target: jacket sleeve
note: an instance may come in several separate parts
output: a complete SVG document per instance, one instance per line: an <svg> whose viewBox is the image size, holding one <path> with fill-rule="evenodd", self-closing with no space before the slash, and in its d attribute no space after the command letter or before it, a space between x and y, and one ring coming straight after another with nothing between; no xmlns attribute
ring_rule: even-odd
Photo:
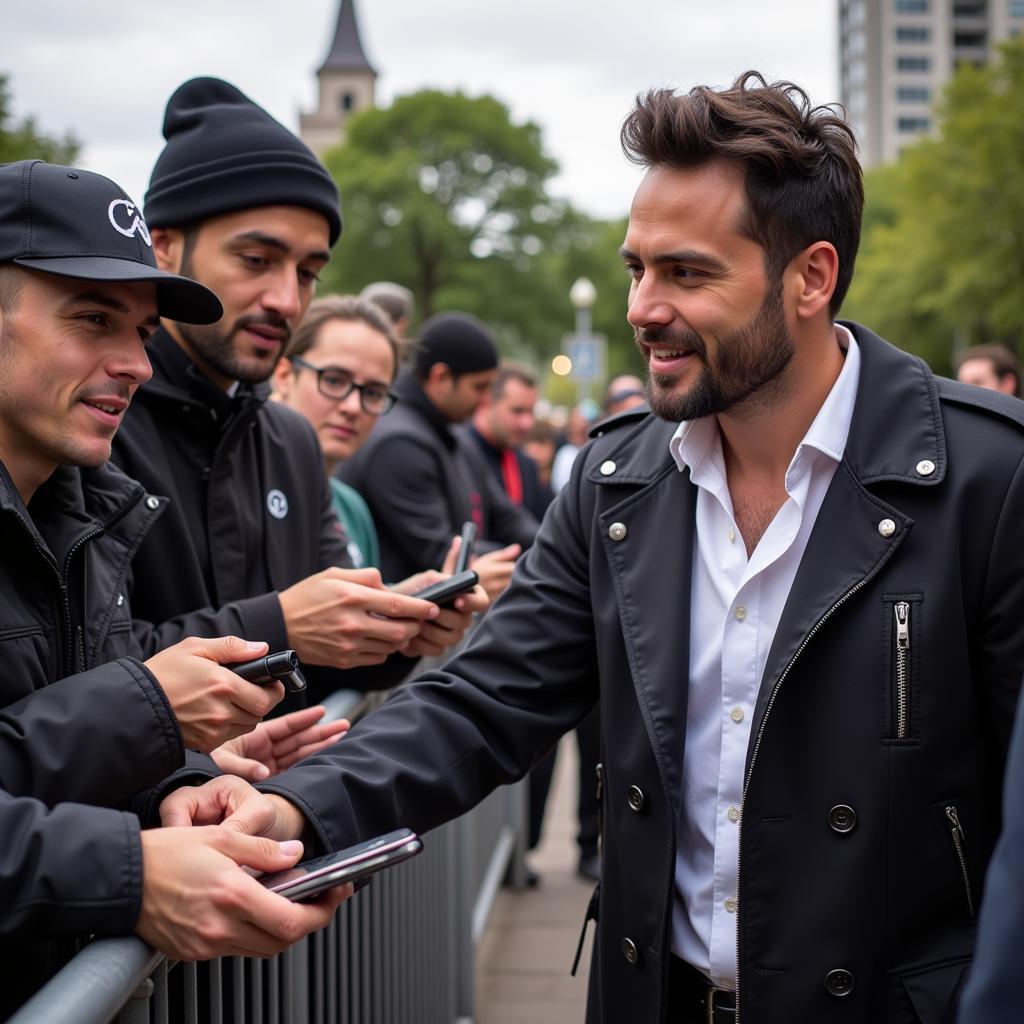
<svg viewBox="0 0 1024 1024"><path fill-rule="evenodd" d="M178 616L159 624L133 618L132 628L133 636L139 647L143 660L190 636L209 638L230 635L268 642L272 651L287 648L287 633L277 592L269 593L230 603L218 609L207 607ZM133 582L129 579L129 589Z"/></svg>
<svg viewBox="0 0 1024 1024"><path fill-rule="evenodd" d="M450 513L443 496L448 485L435 458L429 450L412 438L396 434L383 439L373 450L374 466L366 466L357 486L372 510L378 531L398 553L402 562L422 569L440 568L452 541Z"/></svg>
<svg viewBox="0 0 1024 1024"><path fill-rule="evenodd" d="M127 934L133 930L141 908L143 871L139 822L132 814L65 802L50 810L41 802L0 792L0 891L0 934L16 933L46 937L72 936L93 933L106 935Z"/></svg>
<svg viewBox="0 0 1024 1024"><path fill-rule="evenodd" d="M65 800L113 807L183 766L186 754L180 729L164 692L150 672L136 660L125 658L55 682L0 710L0 790L16 796L32 797L51 807Z"/></svg>
<svg viewBox="0 0 1024 1024"><path fill-rule="evenodd" d="M342 743L308 758L257 788L281 795L301 809L328 850L402 825L423 832L470 809L495 787L523 776L552 746L560 735L581 721L598 699L598 676L589 581L588 533L589 515L580 515L579 476L549 512L532 548L519 561L510 586L484 618L469 646L442 670L431 671L399 689L382 707L359 722Z"/></svg>

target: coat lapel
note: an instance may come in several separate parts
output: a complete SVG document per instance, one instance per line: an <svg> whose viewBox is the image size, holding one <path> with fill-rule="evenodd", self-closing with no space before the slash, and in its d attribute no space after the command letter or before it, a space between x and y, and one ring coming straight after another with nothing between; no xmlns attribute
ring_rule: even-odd
<svg viewBox="0 0 1024 1024"><path fill-rule="evenodd" d="M640 458L619 457L615 473L603 479L599 468L590 479L601 484L643 484L619 502L614 503L598 517L599 529L614 585L625 648L636 693L649 733L650 742L674 801L679 800L688 690L690 603L696 491L687 473L680 473L668 454L669 429L646 430Z"/></svg>

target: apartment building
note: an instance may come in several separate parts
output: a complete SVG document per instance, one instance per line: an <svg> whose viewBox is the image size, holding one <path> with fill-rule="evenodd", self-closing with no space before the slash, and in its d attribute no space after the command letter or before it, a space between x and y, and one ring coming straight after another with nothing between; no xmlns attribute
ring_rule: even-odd
<svg viewBox="0 0 1024 1024"><path fill-rule="evenodd" d="M896 159L902 148L933 127L933 103L960 62L987 63L999 41L1024 30L1024 0L839 0L840 95L859 139L862 161L866 167Z"/></svg>

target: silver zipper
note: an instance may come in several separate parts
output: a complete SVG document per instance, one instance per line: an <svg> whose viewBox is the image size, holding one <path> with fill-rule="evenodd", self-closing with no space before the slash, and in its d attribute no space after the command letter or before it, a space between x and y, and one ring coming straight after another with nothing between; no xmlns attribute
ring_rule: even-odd
<svg viewBox="0 0 1024 1024"><path fill-rule="evenodd" d="M965 850L965 839L963 830L955 805L951 804L945 807L945 812L955 850L959 861L970 918L973 922L976 916Z"/></svg>
<svg viewBox="0 0 1024 1024"><path fill-rule="evenodd" d="M905 739L908 734L908 666L910 651L910 606L908 602L897 602L894 606L896 634L896 739Z"/></svg>
<svg viewBox="0 0 1024 1024"><path fill-rule="evenodd" d="M799 657L822 626L841 606L868 583L869 579L865 578L848 591L825 612L806 635L781 674L769 698L759 726L743 788L741 806L745 806L747 793L767 721L781 686ZM735 1013L734 1024L739 1024L740 1016L740 991L739 978L740 938L739 923L737 914L736 947L736 958L737 964ZM741 815L738 827L738 848L739 852L736 896L738 908L742 906L740 890L741 879L742 835L745 815Z"/></svg>

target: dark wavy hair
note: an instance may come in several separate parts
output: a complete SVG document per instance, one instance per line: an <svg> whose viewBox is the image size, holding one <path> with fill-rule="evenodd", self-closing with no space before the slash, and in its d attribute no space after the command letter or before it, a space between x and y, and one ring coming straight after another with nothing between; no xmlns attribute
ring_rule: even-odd
<svg viewBox="0 0 1024 1024"><path fill-rule="evenodd" d="M727 161L744 172L747 210L739 229L765 249L767 273L776 280L795 254L818 240L832 243L839 256L838 279L829 310L835 317L850 284L859 241L863 206L862 175L853 130L833 106L812 106L806 92L787 81L768 83L760 73L747 70L725 91L699 86L682 95L665 88L639 95L621 130L621 145L628 159L641 166L696 167L714 161Z"/></svg>

